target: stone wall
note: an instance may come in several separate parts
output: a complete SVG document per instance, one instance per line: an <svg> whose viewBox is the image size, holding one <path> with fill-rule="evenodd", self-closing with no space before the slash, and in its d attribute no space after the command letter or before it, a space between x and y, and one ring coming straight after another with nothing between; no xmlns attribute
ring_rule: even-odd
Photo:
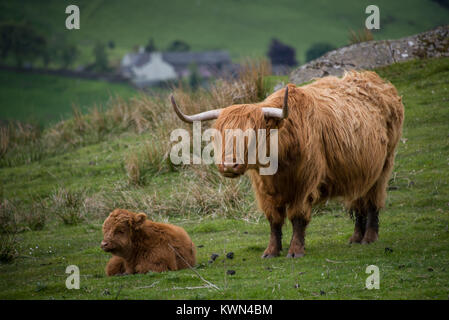
<svg viewBox="0 0 449 320"><path fill-rule="evenodd" d="M393 63L419 58L428 58L445 56L449 56L449 25L441 26L426 32L396 40L369 41L355 44L337 49L327 53L321 57L309 62L294 70L290 75L290 83L300 84L311 80L329 75L341 76L345 70L367 70L383 66L389 65Z"/></svg>

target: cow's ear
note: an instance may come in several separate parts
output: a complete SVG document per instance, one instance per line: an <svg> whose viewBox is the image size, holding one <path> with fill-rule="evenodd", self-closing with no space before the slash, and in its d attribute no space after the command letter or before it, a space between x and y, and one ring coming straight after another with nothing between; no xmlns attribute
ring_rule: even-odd
<svg viewBox="0 0 449 320"><path fill-rule="evenodd" d="M269 130L270 129L281 129L285 122L285 119L267 118L265 120L266 124L266 128Z"/></svg>
<svg viewBox="0 0 449 320"><path fill-rule="evenodd" d="M137 213L134 218L134 224L136 227L140 227L145 222L147 218L146 214L142 213Z"/></svg>

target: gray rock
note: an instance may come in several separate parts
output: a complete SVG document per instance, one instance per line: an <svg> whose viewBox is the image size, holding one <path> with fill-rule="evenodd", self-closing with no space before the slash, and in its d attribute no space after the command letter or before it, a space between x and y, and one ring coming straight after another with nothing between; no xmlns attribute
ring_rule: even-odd
<svg viewBox="0 0 449 320"><path fill-rule="evenodd" d="M330 75L339 76L343 75L344 71L351 70L367 70L388 65L394 63L413 59L449 56L449 25L441 26L426 32L396 40L391 40L371 41L359 43L343 47L327 53L321 57L301 66L293 71L290 75L290 83L300 84L310 81L315 78L318 78Z"/></svg>

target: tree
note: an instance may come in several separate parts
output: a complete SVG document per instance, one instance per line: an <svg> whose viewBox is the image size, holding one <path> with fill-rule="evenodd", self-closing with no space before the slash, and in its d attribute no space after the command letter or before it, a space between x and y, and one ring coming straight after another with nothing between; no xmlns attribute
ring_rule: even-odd
<svg viewBox="0 0 449 320"><path fill-rule="evenodd" d="M99 42L97 42L94 47L93 52L95 58L94 67L97 71L103 72L108 70L108 58L107 54L106 47L103 43Z"/></svg>
<svg viewBox="0 0 449 320"><path fill-rule="evenodd" d="M152 52L157 51L157 49L154 43L154 42L153 38L150 38L148 43L145 47L145 52L151 53Z"/></svg>
<svg viewBox="0 0 449 320"><path fill-rule="evenodd" d="M0 25L0 56L4 59L11 55L13 56L18 67L22 67L25 60L32 62L37 58L43 56L45 51L47 42L46 38L41 35L32 28L26 24L8 23Z"/></svg>
<svg viewBox="0 0 449 320"><path fill-rule="evenodd" d="M79 50L75 44L68 43L66 39L66 35L62 33L57 33L52 35L49 39L46 49L42 56L43 60L43 64L47 67L51 62L60 66L63 68L67 68L71 66L76 60L79 55Z"/></svg>
<svg viewBox="0 0 449 320"><path fill-rule="evenodd" d="M61 59L63 68L67 68L72 65L78 56L79 52L77 47L75 46L77 45L70 44L65 46L64 46L61 53Z"/></svg>
<svg viewBox="0 0 449 320"><path fill-rule="evenodd" d="M197 65L194 63L192 63L189 67L190 74L189 75L189 84L191 88L195 90L199 87L201 83L201 79L200 74L199 74Z"/></svg>
<svg viewBox="0 0 449 320"><path fill-rule="evenodd" d="M295 49L287 45L282 43L274 37L271 41L269 48L268 55L273 65L283 65L294 66L298 64L298 63L295 57L296 55Z"/></svg>
<svg viewBox="0 0 449 320"><path fill-rule="evenodd" d="M167 51L176 52L183 52L190 51L190 46L185 42L181 40L176 40L172 42L167 49Z"/></svg>
<svg viewBox="0 0 449 320"><path fill-rule="evenodd" d="M316 43L311 46L307 51L306 54L306 58L307 62L313 60L322 56L323 55L328 52L336 49L336 47L331 44L322 42L320 43Z"/></svg>

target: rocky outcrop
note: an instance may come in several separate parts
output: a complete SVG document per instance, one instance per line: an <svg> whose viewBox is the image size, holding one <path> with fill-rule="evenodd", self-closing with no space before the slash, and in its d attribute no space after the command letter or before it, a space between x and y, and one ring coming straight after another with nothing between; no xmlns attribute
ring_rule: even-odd
<svg viewBox="0 0 449 320"><path fill-rule="evenodd" d="M449 25L447 26L442 26L426 32L396 40L391 40L371 41L359 43L344 47L338 49L327 53L321 57L310 62L294 70L290 75L290 82L300 84L311 80L315 78L323 77L329 75L341 76L345 70L365 70L388 65L398 62L419 58L428 58L445 56L449 56Z"/></svg>

